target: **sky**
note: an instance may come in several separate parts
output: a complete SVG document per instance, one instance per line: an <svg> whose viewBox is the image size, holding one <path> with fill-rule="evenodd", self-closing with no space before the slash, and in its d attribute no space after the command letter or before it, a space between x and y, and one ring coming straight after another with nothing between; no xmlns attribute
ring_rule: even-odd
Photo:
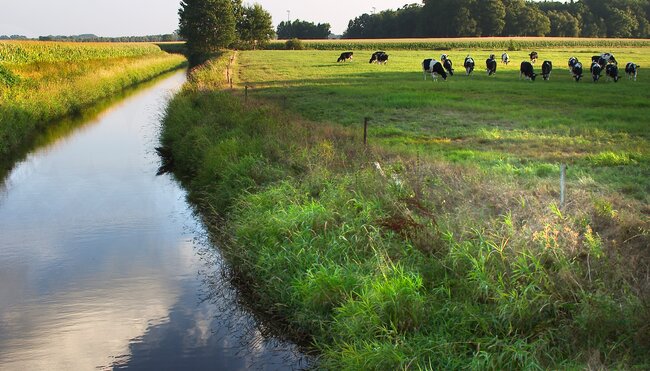
<svg viewBox="0 0 650 371"><path fill-rule="evenodd" d="M15 34L28 36L95 34L99 36L134 36L172 33L178 26L178 12L180 0L0 0L0 35L10 35ZM376 12L387 9L396 9L408 3L419 2L418 0L324 0L267 0L243 1L248 4L257 3L271 13L275 25L287 19L288 15L292 21L298 19L318 23L330 23L333 33L340 34L347 28L348 21L364 13L373 13L373 6Z"/></svg>

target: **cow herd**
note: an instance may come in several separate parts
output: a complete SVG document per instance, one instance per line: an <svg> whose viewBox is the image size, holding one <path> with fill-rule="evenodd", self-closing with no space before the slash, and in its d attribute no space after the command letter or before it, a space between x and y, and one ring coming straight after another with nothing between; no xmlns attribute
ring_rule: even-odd
<svg viewBox="0 0 650 371"><path fill-rule="evenodd" d="M598 81L604 71L608 81L612 80L616 83L619 79L618 63L612 53L604 53L592 57L589 72L594 82ZM439 61L431 58L423 60L422 67L425 81L427 74L431 74L433 80L437 81L439 76L444 80L454 75L453 63L447 54L442 54ZM523 61L520 66L520 79L524 78L534 82L537 76L533 67L540 55L534 51L529 54L530 61ZM574 56L569 58L568 66L572 76L578 83L583 76L583 64ZM378 51L372 54L369 63L386 64L388 60L388 54L383 51ZM486 69L488 76L495 75L497 68L496 55L492 54L486 60ZM541 65L541 75L544 80L549 80L553 67L552 61L546 59ZM629 79L637 80L639 65L629 62L625 68L625 72ZM471 75L475 67L475 61L469 54L464 60L463 66L467 76ZM352 59L354 52L342 52L337 62L345 62ZM507 66L510 62L510 56L504 52L501 56L501 62Z"/></svg>

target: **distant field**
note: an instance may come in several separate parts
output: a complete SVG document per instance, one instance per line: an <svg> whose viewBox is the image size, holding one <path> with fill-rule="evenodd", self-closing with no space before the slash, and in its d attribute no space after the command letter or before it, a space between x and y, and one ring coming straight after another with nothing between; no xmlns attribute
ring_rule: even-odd
<svg viewBox="0 0 650 371"><path fill-rule="evenodd" d="M0 155L6 156L26 142L33 134L52 120L71 114L78 114L83 109L128 87L184 65L185 60L182 56L165 53L157 45L141 43L64 43L58 42L10 41L0 43Z"/></svg>
<svg viewBox="0 0 650 371"><path fill-rule="evenodd" d="M306 49L327 50L338 50L342 49L357 50L382 49L403 50L450 50L472 48L501 49L514 51L524 48L572 48L585 47L606 48L629 47L650 47L650 40L644 39L603 39L581 38L543 37L484 37L482 38L425 38L403 39L347 39L325 40L303 40L303 44ZM269 45L268 49L283 49L286 40L275 40Z"/></svg>
<svg viewBox="0 0 650 371"><path fill-rule="evenodd" d="M650 192L650 75L642 66L637 83L623 76L619 82L592 82L587 71L583 81L576 83L568 74L567 59L574 55L587 64L593 55L606 51L612 51L620 62L621 72L626 62L633 61L643 66L650 66L650 47L609 49L594 47L537 49L541 58L535 67L538 74L543 59L553 60L554 70L549 81L543 81L540 75L535 83L519 80L519 63L528 59L529 50L509 52L512 62L507 66L499 63L496 76L488 77L485 72L485 60L492 52L499 58L503 50L468 48L446 52L454 62L456 74L447 81L432 82L430 75L425 82L420 64L424 58L440 58L440 51L398 51L385 48L391 57L387 65L368 64L370 52L356 51L353 62L335 63L339 53L331 51L259 51L241 52L238 59L241 83L252 86L255 97L268 99L309 120L361 128L364 117L371 118L370 140L393 148L455 162L475 164L498 174L538 178L556 178L559 163L569 163L569 178L589 187L604 187L647 202ZM466 77L461 62L470 53L478 63L472 76Z"/></svg>

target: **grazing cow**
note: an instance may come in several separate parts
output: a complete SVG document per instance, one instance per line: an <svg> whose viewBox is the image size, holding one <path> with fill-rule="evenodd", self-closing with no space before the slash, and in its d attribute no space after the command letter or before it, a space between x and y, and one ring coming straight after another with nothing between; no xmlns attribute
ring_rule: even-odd
<svg viewBox="0 0 650 371"><path fill-rule="evenodd" d="M469 76L473 71L475 66L475 62L473 58L468 55L465 59L464 61L464 65L463 65L466 70L466 75Z"/></svg>
<svg viewBox="0 0 650 371"><path fill-rule="evenodd" d="M631 62L627 63L625 68L625 72L628 77L628 79L632 79L633 78L635 82L637 78L638 68L639 70L640 66L634 63Z"/></svg>
<svg viewBox="0 0 650 371"><path fill-rule="evenodd" d="M593 62L590 69L590 72L592 76L594 82L596 82L598 81L600 77L602 72L602 68L600 64L597 62Z"/></svg>
<svg viewBox="0 0 650 371"><path fill-rule="evenodd" d="M606 65L611 63L617 65L617 62L613 54L609 53L602 53L604 54L593 56L592 57L592 63L598 63L601 67L601 69L605 69Z"/></svg>
<svg viewBox="0 0 650 371"><path fill-rule="evenodd" d="M376 51L378 52L373 53L370 59L369 63L373 63L374 62L378 64L386 64L389 56L385 52L381 51Z"/></svg>
<svg viewBox="0 0 650 371"><path fill-rule="evenodd" d="M510 61L510 59L508 54L504 52L501 57L501 60L503 64L508 65Z"/></svg>
<svg viewBox="0 0 650 371"><path fill-rule="evenodd" d="M523 75L527 79L534 81L537 75L534 73L533 66L530 62L526 61L523 61L520 66L520 79L521 79Z"/></svg>
<svg viewBox="0 0 650 371"><path fill-rule="evenodd" d="M453 62L449 58L447 54L442 54L441 57L441 61L443 65L444 68L450 76L453 76L454 71L453 66Z"/></svg>
<svg viewBox="0 0 650 371"><path fill-rule="evenodd" d="M352 60L353 56L353 52L343 52L338 59L337 62L345 62L349 60Z"/></svg>
<svg viewBox="0 0 650 371"><path fill-rule="evenodd" d="M569 58L568 62L569 72L572 73L573 68L575 65L575 64L579 62L577 58L572 56L572 57Z"/></svg>
<svg viewBox="0 0 650 371"><path fill-rule="evenodd" d="M447 73L446 73L442 63L434 59L426 59L422 61L422 66L424 74L424 78L426 81L426 74L431 73L433 81L437 81L438 75L442 76L443 80L447 80Z"/></svg>
<svg viewBox="0 0 650 371"><path fill-rule="evenodd" d="M615 83L619 80L618 69L617 65L610 63L611 64L607 64L605 71L607 78L608 82L611 79L613 79Z"/></svg>
<svg viewBox="0 0 650 371"><path fill-rule="evenodd" d="M490 76L496 73L497 64L494 53L493 55L492 53L489 58L486 61L486 68L488 76Z"/></svg>
<svg viewBox="0 0 650 371"><path fill-rule="evenodd" d="M543 62L542 67L542 76L545 81L549 81L553 66L551 61L546 60L546 61Z"/></svg>
<svg viewBox="0 0 650 371"><path fill-rule="evenodd" d="M571 69L571 72L573 77L576 81L577 83L583 76L583 67L581 62L576 62Z"/></svg>
<svg viewBox="0 0 650 371"><path fill-rule="evenodd" d="M538 58L538 53L535 51L534 51L529 54L529 55L531 63L533 63L534 64Z"/></svg>

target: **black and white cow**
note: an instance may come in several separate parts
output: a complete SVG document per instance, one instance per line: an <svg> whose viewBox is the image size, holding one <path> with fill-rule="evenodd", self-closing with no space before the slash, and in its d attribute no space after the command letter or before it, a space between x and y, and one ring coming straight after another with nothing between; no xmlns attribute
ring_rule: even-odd
<svg viewBox="0 0 650 371"><path fill-rule="evenodd" d="M443 80L447 80L447 74L441 62L434 59L426 59L422 61L422 65L424 76L425 81L427 73L430 73L434 81L437 81L438 75L442 76Z"/></svg>
<svg viewBox="0 0 650 371"><path fill-rule="evenodd" d="M535 81L536 76L537 76L534 72L533 66L531 62L525 61L523 61L520 66L520 79L521 79L523 75L526 79L532 80L530 81Z"/></svg>
<svg viewBox="0 0 650 371"><path fill-rule="evenodd" d="M615 83L619 80L618 69L617 65L612 63L608 63L605 69L606 74L608 82L611 79L613 79Z"/></svg>
<svg viewBox="0 0 650 371"><path fill-rule="evenodd" d="M569 72L572 74L573 72L573 68L575 65L575 64L579 62L577 58L572 56L572 57L569 58L568 63Z"/></svg>
<svg viewBox="0 0 650 371"><path fill-rule="evenodd" d="M338 59L337 62L345 62L349 60L352 60L353 56L353 52L343 52Z"/></svg>
<svg viewBox="0 0 650 371"><path fill-rule="evenodd" d="M602 68L600 64L597 62L593 62L590 69L590 72L592 76L594 82L596 82L598 81L600 77L602 72Z"/></svg>
<svg viewBox="0 0 650 371"><path fill-rule="evenodd" d="M583 76L583 67L581 62L576 62L571 69L571 72L573 77L578 83L580 80Z"/></svg>
<svg viewBox="0 0 650 371"><path fill-rule="evenodd" d="M531 63L533 63L533 64L537 61L538 57L538 53L535 51L534 51L529 54L529 55Z"/></svg>
<svg viewBox="0 0 650 371"><path fill-rule="evenodd" d="M444 68L450 76L453 76L454 71L453 67L453 63L446 53L441 55L441 60Z"/></svg>
<svg viewBox="0 0 650 371"><path fill-rule="evenodd" d="M473 58L468 55L465 59L463 65L466 70L466 75L469 76L473 71L475 66L475 62Z"/></svg>
<svg viewBox="0 0 650 371"><path fill-rule="evenodd" d="M488 76L490 76L496 73L497 66L497 62L494 54L491 54L489 58L486 61L486 68Z"/></svg>
<svg viewBox="0 0 650 371"><path fill-rule="evenodd" d="M504 52L501 57L501 60L503 64L508 65L510 61L510 59L508 54Z"/></svg>
<svg viewBox="0 0 650 371"><path fill-rule="evenodd" d="M545 60L542 65L542 76L545 81L548 81L550 78L551 73L553 68L552 63L551 61L547 60Z"/></svg>
<svg viewBox="0 0 650 371"><path fill-rule="evenodd" d="M386 64L388 59L389 55L387 54L383 51L378 51L374 53L373 53L370 59L369 63Z"/></svg>
<svg viewBox="0 0 650 371"><path fill-rule="evenodd" d="M593 56L592 57L592 63L598 63L601 67L601 69L605 69L606 65L611 63L617 65L617 62L613 54L609 53L602 53L604 54Z"/></svg>
<svg viewBox="0 0 650 371"><path fill-rule="evenodd" d="M634 81L636 81L638 72L639 67L640 68L637 64L631 62L627 63L625 68L625 72L628 77L628 79L632 79L633 77Z"/></svg>

